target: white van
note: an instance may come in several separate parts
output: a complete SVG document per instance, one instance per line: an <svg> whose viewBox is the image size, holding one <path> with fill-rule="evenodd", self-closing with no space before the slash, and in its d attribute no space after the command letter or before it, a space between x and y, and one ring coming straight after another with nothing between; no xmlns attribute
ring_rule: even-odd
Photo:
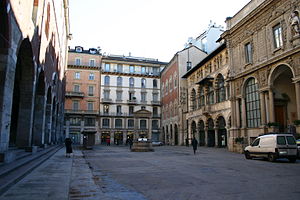
<svg viewBox="0 0 300 200"><path fill-rule="evenodd" d="M260 136L254 140L252 144L244 149L244 152L246 159L250 159L253 157L261 157L266 158L270 161L273 162L278 158L288 158L290 162L295 162L297 158L297 147L295 139L292 134L278 134L270 133L272 134L267 134Z"/></svg>

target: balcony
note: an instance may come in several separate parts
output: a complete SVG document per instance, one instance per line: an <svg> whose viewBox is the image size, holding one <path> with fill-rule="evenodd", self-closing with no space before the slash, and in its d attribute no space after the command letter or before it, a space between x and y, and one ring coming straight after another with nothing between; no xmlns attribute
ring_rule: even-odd
<svg viewBox="0 0 300 200"><path fill-rule="evenodd" d="M108 98L101 98L101 102L104 103L112 103L112 99Z"/></svg>
<svg viewBox="0 0 300 200"><path fill-rule="evenodd" d="M78 97L83 98L84 97L84 93L82 92L69 91L65 93L66 98L67 97L71 97L69 98L74 97Z"/></svg>
<svg viewBox="0 0 300 200"><path fill-rule="evenodd" d="M156 105L160 105L161 103L161 102L157 100L155 101L151 101L151 104Z"/></svg>
<svg viewBox="0 0 300 200"><path fill-rule="evenodd" d="M122 117L129 116L128 113L126 113L120 112L122 113L115 112L111 112L107 113L103 112L100 112L100 116L109 116L113 117L114 116L118 116Z"/></svg>
<svg viewBox="0 0 300 200"><path fill-rule="evenodd" d="M129 104L136 104L137 102L138 101L134 98L135 99L127 100L128 105Z"/></svg>
<svg viewBox="0 0 300 200"><path fill-rule="evenodd" d="M69 109L65 109L65 114L75 114L90 115L97 115L100 113L96 110L77 110Z"/></svg>

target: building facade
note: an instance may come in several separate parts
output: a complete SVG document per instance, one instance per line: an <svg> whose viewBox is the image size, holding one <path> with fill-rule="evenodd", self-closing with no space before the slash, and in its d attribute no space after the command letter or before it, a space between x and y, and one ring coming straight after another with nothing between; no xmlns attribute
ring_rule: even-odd
<svg viewBox="0 0 300 200"><path fill-rule="evenodd" d="M199 146L218 147L227 147L227 143L229 135L230 120L231 112L231 106L229 98L230 91L229 84L227 83L229 71L229 62L227 49L225 43L223 43L200 62L183 76L187 81L188 95L187 104L188 110L186 115L186 119L188 123L188 138L192 138L195 137L199 142Z"/></svg>
<svg viewBox="0 0 300 200"><path fill-rule="evenodd" d="M68 57L68 65L66 73L66 78L65 109L65 125L66 135L72 139L74 143L83 143L83 137L82 133L85 131L93 131L97 132L99 125L98 121L100 102L100 69L102 56L100 53L99 49L92 48L85 50L81 46L76 46L75 49L70 49ZM95 143L100 143L99 134L95 134Z"/></svg>
<svg viewBox="0 0 300 200"><path fill-rule="evenodd" d="M0 153L1 161L8 162L14 159L13 152L10 151L10 147L26 148L32 151L34 146L44 146L55 143L61 142L64 138L63 130L64 96L65 81L64 76L65 68L67 57L67 45L69 34L68 1L64 0L55 1L53 0L41 0L17 1L3 0L0 4L1 25L0 32L0 143Z"/></svg>
<svg viewBox="0 0 300 200"><path fill-rule="evenodd" d="M99 130L103 144L109 138L111 143L118 144L125 144L127 139L130 138L136 139L139 137L145 137L153 141L158 141L161 136L160 131L161 124L160 119L161 119L160 82L160 71L165 67L166 63L160 62L154 59L150 59L126 56L109 55L111 56L103 56L102 61L100 89L101 96L100 103L100 116L99 121L100 125Z"/></svg>
<svg viewBox="0 0 300 200"><path fill-rule="evenodd" d="M230 131L229 146L229 150L236 151L241 151L243 145L248 144L260 134L270 131L289 132L293 132L300 131L293 128L300 116L300 31L299 22L300 2L296 0L252 0L241 10L233 17L227 19L227 29L222 36L226 40L229 54L230 68L229 81L231 88L232 127Z"/></svg>
<svg viewBox="0 0 300 200"><path fill-rule="evenodd" d="M185 114L187 110L186 105L182 103L187 96L187 89L185 86L184 82L181 78L186 72L195 66L198 62L204 58L207 54L195 46L191 45L189 47L185 48L181 51L176 53L172 59L167 65L164 69L161 74L162 112L162 136L161 141L166 144L173 145L182 145L187 137L187 129L188 129L185 118L186 118Z"/></svg>

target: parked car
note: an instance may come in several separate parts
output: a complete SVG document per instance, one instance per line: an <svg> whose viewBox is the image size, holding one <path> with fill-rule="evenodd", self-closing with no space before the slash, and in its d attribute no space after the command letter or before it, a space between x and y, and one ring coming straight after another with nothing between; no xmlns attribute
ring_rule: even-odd
<svg viewBox="0 0 300 200"><path fill-rule="evenodd" d="M162 146L163 144L163 142L157 141L152 141L152 145L155 146Z"/></svg>
<svg viewBox="0 0 300 200"><path fill-rule="evenodd" d="M146 138L138 138L138 141L143 142L147 142L148 139Z"/></svg>
<svg viewBox="0 0 300 200"><path fill-rule="evenodd" d="M297 144L297 148L298 156L296 157L300 158L300 140L299 138L296 142Z"/></svg>
<svg viewBox="0 0 300 200"><path fill-rule="evenodd" d="M289 159L290 162L295 162L297 158L297 148L296 141L293 135L291 134L285 134L279 133L277 134L272 133L268 134L265 134L255 139L251 145L247 146L244 150L245 157L246 159L250 159L254 157L259 157L266 158L273 163L276 159L281 158L285 158Z"/></svg>

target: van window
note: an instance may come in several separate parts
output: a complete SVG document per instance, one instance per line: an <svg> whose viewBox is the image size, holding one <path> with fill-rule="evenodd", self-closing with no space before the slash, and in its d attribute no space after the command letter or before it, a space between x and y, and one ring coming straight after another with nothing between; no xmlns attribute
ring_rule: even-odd
<svg viewBox="0 0 300 200"><path fill-rule="evenodd" d="M277 144L280 145L286 145L286 143L285 136L277 136Z"/></svg>
<svg viewBox="0 0 300 200"><path fill-rule="evenodd" d="M260 139L259 138L255 140L254 141L251 146L258 146Z"/></svg>
<svg viewBox="0 0 300 200"><path fill-rule="evenodd" d="M296 143L294 137L290 136L285 137L287 138L287 141L289 145L296 145Z"/></svg>

